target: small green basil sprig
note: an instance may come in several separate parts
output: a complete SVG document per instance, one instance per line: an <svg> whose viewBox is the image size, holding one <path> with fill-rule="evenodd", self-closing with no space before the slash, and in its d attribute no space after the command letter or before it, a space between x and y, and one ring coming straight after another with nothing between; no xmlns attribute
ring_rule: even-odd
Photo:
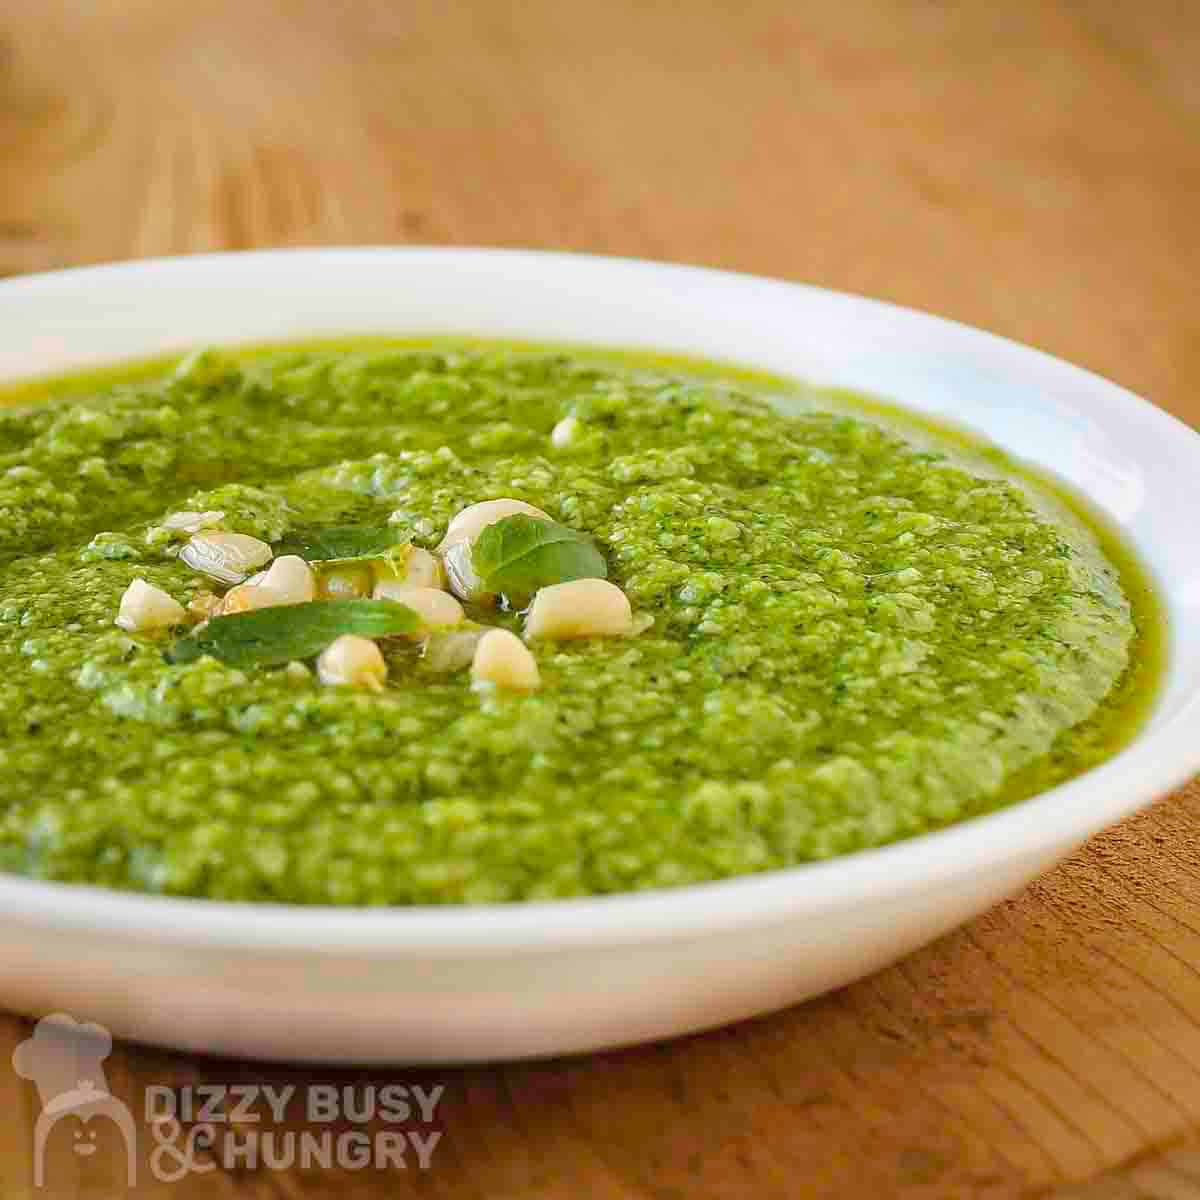
<svg viewBox="0 0 1200 1200"><path fill-rule="evenodd" d="M207 655L233 667L268 666L316 657L341 635L352 634L372 639L415 632L420 623L416 612L398 602L383 600L334 600L273 607L212 618L193 632L176 640L166 652L168 662L187 663Z"/></svg>
<svg viewBox="0 0 1200 1200"><path fill-rule="evenodd" d="M585 534L553 521L518 513L504 518L484 528L472 543L463 542L452 545L446 551L445 566L455 591L464 598L481 602L500 595L508 608L517 609L525 608L540 588L577 579L607 577L607 565L601 552Z"/></svg>

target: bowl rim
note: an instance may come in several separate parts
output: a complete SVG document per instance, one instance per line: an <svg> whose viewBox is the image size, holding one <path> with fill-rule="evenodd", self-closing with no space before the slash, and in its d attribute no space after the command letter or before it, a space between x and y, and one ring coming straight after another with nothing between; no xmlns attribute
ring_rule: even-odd
<svg viewBox="0 0 1200 1200"><path fill-rule="evenodd" d="M231 952L401 956L415 951L433 957L506 955L513 951L550 953L584 945L595 948L710 935L764 923L782 922L867 900L948 885L995 862L1052 857L1188 781L1200 768L1200 687L1166 720L1155 722L1156 699L1145 725L1119 753L1082 775L1006 808L887 845L797 866L667 889L543 901L385 908L294 905L152 895L0 874L0 908L9 919L46 929L104 934L117 939L187 945ZM669 276L706 286L762 286L861 308L956 338L966 334L1004 355L1036 360L1093 391L1162 438L1184 439L1200 475L1200 434L1175 417L1104 377L1021 343L929 312L847 292L733 271L626 257L493 247L349 246L257 250L174 256L80 267L0 280L0 298L49 288L102 285L118 277L184 269L219 270L222 263L302 258L348 262L356 257L423 258L484 262L543 261L588 271L598 266ZM1160 697L1176 658L1172 638L1168 636ZM1170 584L1150 572L1165 608ZM1135 536L1125 535L1136 554L1144 549Z"/></svg>

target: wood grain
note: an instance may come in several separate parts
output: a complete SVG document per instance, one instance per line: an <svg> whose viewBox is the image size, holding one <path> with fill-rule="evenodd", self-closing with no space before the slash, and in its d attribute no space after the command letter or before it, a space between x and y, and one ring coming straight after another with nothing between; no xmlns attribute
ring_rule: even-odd
<svg viewBox="0 0 1200 1200"><path fill-rule="evenodd" d="M165 252L338 242L437 242L562 247L709 263L871 293L982 325L1089 365L1200 423L1200 228L1200 10L1185 0L976 3L872 0L801 6L781 0L585 3L581 0L342 0L0 0L0 274ZM1195 784L1098 840L1022 895L880 976L789 1012L703 1037L581 1060L441 1072L323 1072L188 1058L126 1045L107 1064L112 1090L138 1108L147 1084L443 1082L442 1140L429 1171L221 1169L170 1185L142 1181L144 1195L522 1197L666 1200L676 1197L1077 1198L1200 1196L1200 788ZM38 1102L30 1087L0 1068L0 1193L34 1196L30 1143ZM51 1161L57 1195L118 1195L113 1155L83 1169L62 1144ZM0 1018L0 1058L29 1032L23 1020Z"/></svg>

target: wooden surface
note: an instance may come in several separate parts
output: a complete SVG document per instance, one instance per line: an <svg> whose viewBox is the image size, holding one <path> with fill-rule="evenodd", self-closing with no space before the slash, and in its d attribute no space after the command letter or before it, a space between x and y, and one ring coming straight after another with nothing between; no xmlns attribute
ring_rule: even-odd
<svg viewBox="0 0 1200 1200"><path fill-rule="evenodd" d="M434 242L566 247L722 265L876 294L987 326L1095 368L1200 422L1200 9L1189 0L969 3L899 0L661 2L557 0L0 0L0 273L176 251L325 242ZM113 1092L138 1107L147 1084L443 1082L442 1139L428 1172L220 1170L142 1191L180 1197L327 1194L451 1197L743 1198L1182 1197L1200 1196L1200 792L1195 785L1101 838L1023 895L876 978L771 1018L671 1044L558 1063L440 1072L317 1072L195 1059L122 1046L107 1064ZM7 1070L7 1056L29 1025L0 1019L0 1195L30 1196L36 1093ZM86 1169L61 1145L50 1167L65 1195L118 1192L107 1156Z"/></svg>

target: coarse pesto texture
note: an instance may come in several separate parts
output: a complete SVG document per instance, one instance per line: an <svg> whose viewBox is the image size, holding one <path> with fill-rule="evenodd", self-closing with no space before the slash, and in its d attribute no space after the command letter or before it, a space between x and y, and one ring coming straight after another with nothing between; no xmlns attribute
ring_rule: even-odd
<svg viewBox="0 0 1200 1200"><path fill-rule="evenodd" d="M866 417L796 396L782 415L750 384L657 364L510 348L436 345L197 354L172 371L0 411L0 868L35 877L200 897L350 905L503 901L649 889L777 868L887 843L986 811L1085 768L1111 751L1142 634L1120 575L1082 524L1046 514L1024 485ZM129 636L112 626L122 592L139 575L184 602L205 584L172 556L160 522L173 510L224 511L225 527L275 543L300 527L391 523L429 549L464 505L500 496L524 499L593 539L649 629L634 638L534 644L543 689L527 695L472 690L467 673L435 674L412 642L384 642L391 678L382 695L323 687L302 671L167 663L162 638Z"/></svg>

